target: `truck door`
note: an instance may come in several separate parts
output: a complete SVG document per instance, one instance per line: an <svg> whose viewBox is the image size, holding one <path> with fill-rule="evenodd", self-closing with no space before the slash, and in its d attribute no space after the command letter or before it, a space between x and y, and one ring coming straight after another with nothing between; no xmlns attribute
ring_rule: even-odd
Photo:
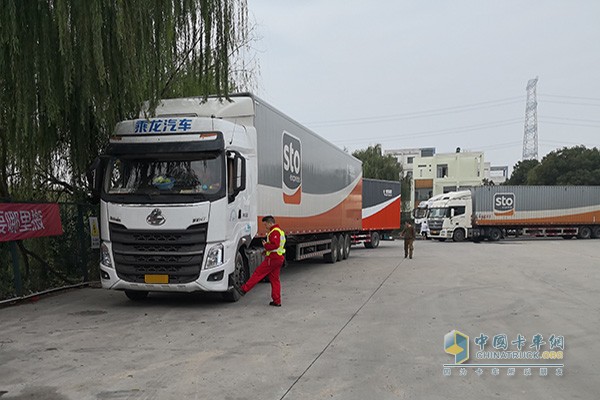
<svg viewBox="0 0 600 400"><path fill-rule="evenodd" d="M246 160L239 152L227 152L227 190L228 204L227 208L228 216L227 236L233 239L237 239L250 234L249 217L250 217L249 208L250 205L246 188Z"/></svg>

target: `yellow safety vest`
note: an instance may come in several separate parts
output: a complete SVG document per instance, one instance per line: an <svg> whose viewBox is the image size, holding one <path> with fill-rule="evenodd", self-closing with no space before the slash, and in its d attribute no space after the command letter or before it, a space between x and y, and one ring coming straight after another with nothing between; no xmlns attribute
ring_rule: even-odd
<svg viewBox="0 0 600 400"><path fill-rule="evenodd" d="M275 250L270 251L266 251L266 256L269 256L272 252L276 252L279 256L282 256L286 252L284 247L285 245L286 240L284 231L279 228L273 228L269 233L266 238L274 231L278 231L280 234L280 242L279 247Z"/></svg>

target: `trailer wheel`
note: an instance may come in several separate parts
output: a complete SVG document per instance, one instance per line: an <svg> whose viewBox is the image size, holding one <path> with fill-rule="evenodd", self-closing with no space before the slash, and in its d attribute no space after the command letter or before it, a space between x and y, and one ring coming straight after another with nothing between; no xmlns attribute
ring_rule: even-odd
<svg viewBox="0 0 600 400"><path fill-rule="evenodd" d="M344 245L345 241L344 236L345 235L341 234L337 236L338 248L338 258L337 260L338 262L343 260L344 259L343 254L344 256Z"/></svg>
<svg viewBox="0 0 600 400"><path fill-rule="evenodd" d="M592 229L592 237L595 238L600 238L600 226L597 226Z"/></svg>
<svg viewBox="0 0 600 400"><path fill-rule="evenodd" d="M579 231L577 237L580 239L587 239L591 238L592 232L590 228L586 226L583 226L579 228Z"/></svg>
<svg viewBox="0 0 600 400"><path fill-rule="evenodd" d="M500 240L502 236L502 232L497 228L491 228L488 237L490 241L498 241Z"/></svg>
<svg viewBox="0 0 600 400"><path fill-rule="evenodd" d="M324 255L324 259L328 262L331 263L335 263L338 259L338 249L339 249L337 237L338 236L334 235L331 238L331 251L328 253Z"/></svg>
<svg viewBox="0 0 600 400"><path fill-rule="evenodd" d="M465 234L464 230L463 230L459 228L459 229L454 230L453 235L453 241L456 242L461 242L465 240Z"/></svg>
<svg viewBox="0 0 600 400"><path fill-rule="evenodd" d="M349 256L349 255L351 248L351 239L349 234L344 234L343 236L342 234L344 244L343 249L343 259L347 259Z"/></svg>
<svg viewBox="0 0 600 400"><path fill-rule="evenodd" d="M375 232L371 232L370 237L370 242L366 242L364 243L365 247L373 249L373 248L377 248L379 245L380 240L380 236L379 233L374 231Z"/></svg>
<svg viewBox="0 0 600 400"><path fill-rule="evenodd" d="M135 301L139 301L143 300L147 298L149 293L148 291L147 291L126 290L125 289L125 294L130 300Z"/></svg>
<svg viewBox="0 0 600 400"><path fill-rule="evenodd" d="M233 273L229 275L229 280L228 285L230 288L228 291L223 293L223 300L230 302L237 302L241 297L241 286L245 283L248 278L248 272L244 258L240 252L237 252L235 260L235 268Z"/></svg>

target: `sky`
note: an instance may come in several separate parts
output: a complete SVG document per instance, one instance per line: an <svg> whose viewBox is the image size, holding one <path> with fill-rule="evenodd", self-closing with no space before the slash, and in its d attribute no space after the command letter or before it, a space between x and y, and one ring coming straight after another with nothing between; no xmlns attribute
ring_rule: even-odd
<svg viewBox="0 0 600 400"><path fill-rule="evenodd" d="M454 152L458 146L463 150L484 151L485 161L511 167L522 159L527 82L537 76L538 158L558 148L575 146L600 147L600 0L452 0L379 0L370 2L354 0L248 0L248 8L255 35L251 50L257 59L255 94L339 147L352 151L380 143L384 149L435 147L437 153Z"/></svg>

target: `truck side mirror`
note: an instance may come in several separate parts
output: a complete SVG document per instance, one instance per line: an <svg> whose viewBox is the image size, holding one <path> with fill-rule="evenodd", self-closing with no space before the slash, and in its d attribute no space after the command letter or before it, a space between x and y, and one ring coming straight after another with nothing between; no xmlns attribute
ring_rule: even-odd
<svg viewBox="0 0 600 400"><path fill-rule="evenodd" d="M454 217L455 215L455 209L453 208L451 208L450 213L451 217Z"/></svg>
<svg viewBox="0 0 600 400"><path fill-rule="evenodd" d="M227 161L228 175L230 182L228 183L229 193L229 202L232 202L240 192L246 189L246 160L242 155L236 152L231 152L227 154L228 163Z"/></svg>
<svg viewBox="0 0 600 400"><path fill-rule="evenodd" d="M86 175L88 183L88 187L91 192L93 201L98 201L100 198L101 189L102 187L103 175L106 164L106 157L97 157L94 161L90 166L86 172Z"/></svg>

